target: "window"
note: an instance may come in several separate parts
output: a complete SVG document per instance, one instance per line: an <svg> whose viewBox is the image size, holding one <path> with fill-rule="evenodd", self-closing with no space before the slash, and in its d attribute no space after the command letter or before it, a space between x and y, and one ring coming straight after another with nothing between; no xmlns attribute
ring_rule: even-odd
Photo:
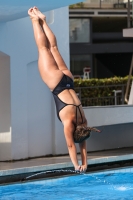
<svg viewBox="0 0 133 200"><path fill-rule="evenodd" d="M69 24L70 22L70 43L86 43L90 42L90 20L88 19L83 19L85 18L81 19L83 18L78 19L74 18L76 19L70 19Z"/></svg>
<svg viewBox="0 0 133 200"><path fill-rule="evenodd" d="M71 55L70 60L70 65L71 71L73 75L80 75L82 78L83 74L83 68L88 67L92 66L91 65L91 56L89 55Z"/></svg>

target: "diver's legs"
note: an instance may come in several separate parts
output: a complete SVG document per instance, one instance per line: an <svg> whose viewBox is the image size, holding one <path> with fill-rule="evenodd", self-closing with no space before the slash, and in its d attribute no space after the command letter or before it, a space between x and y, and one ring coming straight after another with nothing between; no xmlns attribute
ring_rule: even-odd
<svg viewBox="0 0 133 200"><path fill-rule="evenodd" d="M39 18L38 16L34 14L33 10L32 8L28 10L28 13L30 16L33 26L35 40L38 48L39 56L38 63L40 74L43 80L48 86L52 90L60 80L60 79L62 76L62 74L60 70L59 70L55 60L50 50L49 51L49 46L47 38L39 23ZM52 78L52 82L51 80Z"/></svg>
<svg viewBox="0 0 133 200"><path fill-rule="evenodd" d="M41 19L40 22L41 25L44 31L49 42L50 50L57 64L59 69L72 78L73 78L72 74L71 73L68 69L61 55L60 54L59 50L58 50L56 38L55 36L49 27L46 22L45 15L44 15L39 11L37 7L34 7L33 10L36 15Z"/></svg>

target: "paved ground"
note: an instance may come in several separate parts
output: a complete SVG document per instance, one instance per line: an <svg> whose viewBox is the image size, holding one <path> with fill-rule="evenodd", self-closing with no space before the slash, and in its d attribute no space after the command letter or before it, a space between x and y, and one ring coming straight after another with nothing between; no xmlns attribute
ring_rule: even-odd
<svg viewBox="0 0 133 200"><path fill-rule="evenodd" d="M1 178L3 176L18 174L24 173L37 172L45 170L60 169L65 168L72 167L72 164L70 160L69 156L60 156L58 157L48 157L38 158L20 161L10 162L0 162L0 174ZM124 149L108 150L109 151L92 152L88 153L88 163L89 165L96 164L100 164L104 163L120 161L125 160L123 161L129 160L133 160L133 148L122 148ZM80 155L78 155L78 156L80 160Z"/></svg>

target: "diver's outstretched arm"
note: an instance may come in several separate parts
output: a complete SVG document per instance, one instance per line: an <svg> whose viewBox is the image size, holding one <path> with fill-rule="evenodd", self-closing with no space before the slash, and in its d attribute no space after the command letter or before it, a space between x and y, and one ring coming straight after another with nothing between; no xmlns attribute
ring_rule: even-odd
<svg viewBox="0 0 133 200"><path fill-rule="evenodd" d="M82 165L81 166L81 171L86 171L87 169L87 148L86 141L81 142L83 143L79 143L80 150L81 154Z"/></svg>
<svg viewBox="0 0 133 200"><path fill-rule="evenodd" d="M67 123L65 123L64 126L64 132L67 145L70 157L73 164L75 168L75 170L80 170L80 165L79 167L77 156L77 152L76 148L73 138L74 125L73 127L69 122Z"/></svg>

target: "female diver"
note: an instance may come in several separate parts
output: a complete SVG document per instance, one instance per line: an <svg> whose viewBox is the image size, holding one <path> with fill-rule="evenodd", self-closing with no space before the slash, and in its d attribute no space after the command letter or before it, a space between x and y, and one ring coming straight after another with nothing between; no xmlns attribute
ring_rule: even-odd
<svg viewBox="0 0 133 200"><path fill-rule="evenodd" d="M84 114L81 103L74 90L73 83L73 76L67 67L65 63L58 50L56 38L55 36L46 23L46 19L45 15L41 13L37 7L33 7L28 10L28 13L30 17L32 22L35 40L37 45L39 54L38 63L39 71L42 79L52 92L55 100L57 111L57 116L62 122L64 126L64 132L67 145L70 157L75 169L81 171L81 172L86 171L87 167L87 155L86 142L85 140L79 143L81 154L82 165L79 165L78 163L76 147L74 142L73 133L83 127L87 127L87 121Z"/></svg>

